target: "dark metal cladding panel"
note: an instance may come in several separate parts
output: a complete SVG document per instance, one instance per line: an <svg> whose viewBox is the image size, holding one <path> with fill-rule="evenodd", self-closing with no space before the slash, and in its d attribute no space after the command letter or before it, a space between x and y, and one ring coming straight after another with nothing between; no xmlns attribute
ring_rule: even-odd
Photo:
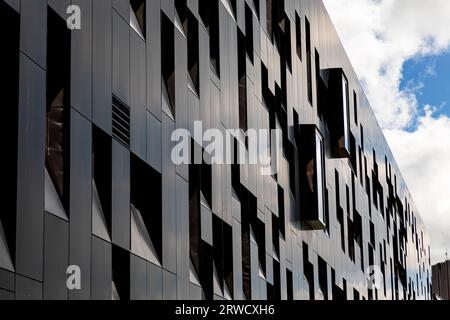
<svg viewBox="0 0 450 320"><path fill-rule="evenodd" d="M20 36L10 33L11 60L18 54L17 71L18 87L18 103L8 96L8 104L17 104L17 141L10 140L11 151L17 146L17 198L11 197L11 213L0 215L10 253L2 248L0 260L7 268L0 270L0 299L203 299L392 299L432 299L429 236L361 86L322 2L307 0L173 0L165 1L123 0L8 0L2 3L20 14ZM46 85L63 81L53 69L55 45L47 42L47 14L56 12L65 26L68 5L78 5L81 10L81 30L71 30L71 54L68 72L71 80L70 121L68 172L58 172L68 183L69 196L63 200L68 222L45 212ZM211 170L195 170L187 164L175 166L172 157L174 129L187 129L192 136L195 121L201 121L203 132L208 129L282 129L282 143L274 175L261 175L261 165L212 165ZM102 129L112 142L111 166L96 175L109 183L103 183L100 198L107 230L102 230L102 215L92 191L92 179L100 165L93 152L92 126ZM320 159L310 137L299 129L303 124L316 128L323 135L323 170L311 170L312 159ZM66 289L68 264L81 267L81 290ZM370 289L366 280L369 266L379 266L384 282L377 290ZM131 228L135 239L144 239L143 248L135 249L143 256L159 256L153 264L131 253ZM160 180L146 189L145 178L129 181L133 172L154 173ZM143 224L131 219L130 198L138 195ZM342 108L342 75L348 81L347 109ZM96 232L104 235L105 241L92 234L92 209L95 204ZM449 288L435 279L434 290ZM204 150L209 143L197 137ZM61 146L57 138L51 146ZM145 30L136 31L136 23ZM67 167L56 162L55 168ZM323 184L323 193L316 189Z"/></svg>

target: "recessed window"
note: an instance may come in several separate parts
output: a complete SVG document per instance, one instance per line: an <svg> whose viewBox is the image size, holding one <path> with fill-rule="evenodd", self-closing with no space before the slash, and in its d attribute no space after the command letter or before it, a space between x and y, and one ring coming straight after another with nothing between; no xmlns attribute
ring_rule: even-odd
<svg viewBox="0 0 450 320"><path fill-rule="evenodd" d="M47 90L46 94L47 98L46 127L46 166L49 176L65 210L68 212L69 204L69 158L70 110L70 83L71 39L70 30L67 29L65 20L58 15L54 10L49 7L48 12L47 53Z"/></svg>
<svg viewBox="0 0 450 320"><path fill-rule="evenodd" d="M242 240L241 244L242 256L242 276L243 284L244 298L249 300L252 299L251 290L252 283L251 278L251 254L250 249L251 245L251 241L258 241L251 235L255 235L253 228L255 224L257 213L257 200L255 196L245 188L243 186L239 194L239 198L241 205L241 236ZM258 249L258 256L260 251Z"/></svg>
<svg viewBox="0 0 450 320"><path fill-rule="evenodd" d="M130 252L118 246L113 244L112 247L112 300L122 300L126 301L130 299Z"/></svg>
<svg viewBox="0 0 450 320"><path fill-rule="evenodd" d="M320 257L318 257L319 280L319 286L320 290L323 294L324 300L328 300L328 266L325 260L324 260Z"/></svg>
<svg viewBox="0 0 450 320"><path fill-rule="evenodd" d="M300 130L300 136L301 140L300 145L302 149L300 153L300 187L302 200L300 203L300 219L304 228L318 229L322 229L326 228L325 219L325 208L324 204L325 188L325 177L324 166L325 162L324 153L324 146L323 137L315 125L302 125Z"/></svg>
<svg viewBox="0 0 450 320"><path fill-rule="evenodd" d="M233 255L232 250L233 246L232 239L232 228L213 213L213 252L214 266L220 290L221 295L228 299L233 299Z"/></svg>
<svg viewBox="0 0 450 320"><path fill-rule="evenodd" d="M146 29L146 7L145 5L146 1L144 0L130 0L130 24L133 29L144 39L145 39Z"/></svg>
<svg viewBox="0 0 450 320"><path fill-rule="evenodd" d="M279 222L279 227L280 233L283 238L285 238L285 212L284 193L284 189L280 186L278 186L278 202Z"/></svg>
<svg viewBox="0 0 450 320"><path fill-rule="evenodd" d="M266 21L267 33L271 41L273 38L273 19L274 19L273 15L273 11L274 1L277 1L275 0L266 0Z"/></svg>
<svg viewBox="0 0 450 320"><path fill-rule="evenodd" d="M130 192L131 214L131 249L133 253L156 265L161 265L162 259L162 181L161 174L148 165L148 164L133 154L131 154L130 169Z"/></svg>
<svg viewBox="0 0 450 320"><path fill-rule="evenodd" d="M309 249L307 244L303 242L303 262L304 276L304 280L309 290L309 300L315 300L315 296L314 275L314 266L309 260Z"/></svg>
<svg viewBox="0 0 450 320"><path fill-rule="evenodd" d="M315 76L316 90L317 112L318 116L322 118L326 109L325 102L326 104L326 89L321 78L320 59L320 55L317 49L315 49Z"/></svg>
<svg viewBox="0 0 450 320"><path fill-rule="evenodd" d="M344 74L342 74L342 103L343 121L344 129L342 141L339 143L343 146L342 147L349 151L349 100L349 96L348 81Z"/></svg>
<svg viewBox="0 0 450 320"><path fill-rule="evenodd" d="M354 121L357 126L358 124L358 97L355 91L353 91L353 95L354 109Z"/></svg>
<svg viewBox="0 0 450 320"><path fill-rule="evenodd" d="M279 48L281 56L285 62L287 68L291 73L292 69L292 54L291 33L291 29L290 20L280 3L279 13L280 17L280 21L278 25L279 27L279 41L280 43ZM281 72L285 72L284 68ZM284 90L285 85L284 83L283 88Z"/></svg>
<svg viewBox="0 0 450 320"><path fill-rule="evenodd" d="M301 61L302 59L302 43L301 36L302 32L301 23L301 19L298 14L297 11L295 15L296 33L296 51L298 56Z"/></svg>
<svg viewBox="0 0 450 320"><path fill-rule="evenodd" d="M93 126L92 133L92 219L92 233L106 241L111 241L112 223L111 225L112 191L112 141L110 136L98 127Z"/></svg>
<svg viewBox="0 0 450 320"><path fill-rule="evenodd" d="M306 43L307 75L307 91L308 101L312 107L313 101L312 78L312 59L311 44L311 40L310 25L309 21L305 16L305 37Z"/></svg>
<svg viewBox="0 0 450 320"><path fill-rule="evenodd" d="M293 279L292 270L291 272L288 268L286 271L287 293L287 301L292 301L293 299Z"/></svg>
<svg viewBox="0 0 450 320"><path fill-rule="evenodd" d="M176 9L175 13L176 13L175 19L176 23L178 19L180 25L181 25L184 32L188 32L187 17L188 10L187 7L187 0L175 0L175 9Z"/></svg>
<svg viewBox="0 0 450 320"><path fill-rule="evenodd" d="M188 61L189 87L195 91L198 95L200 94L199 79L199 36L198 21L189 9L187 12L187 33L188 55Z"/></svg>
<svg viewBox="0 0 450 320"><path fill-rule="evenodd" d="M237 16L237 0L228 0L230 2L231 10L234 18L238 17ZM226 0L224 0L226 1L228 1Z"/></svg>
<svg viewBox="0 0 450 320"><path fill-rule="evenodd" d="M254 48L253 43L254 39L253 34L253 13L250 7L246 4L245 5L245 34L246 46L247 54L249 58L252 63L254 62Z"/></svg>
<svg viewBox="0 0 450 320"><path fill-rule="evenodd" d="M246 64L246 39L243 33L238 29L238 69L239 89L238 93L239 97L239 128L243 130L244 132L247 131L247 125L248 127L247 118L247 87Z"/></svg>
<svg viewBox="0 0 450 320"><path fill-rule="evenodd" d="M253 5L255 12L256 15L259 21L260 18L260 0L251 0L253 1Z"/></svg>
<svg viewBox="0 0 450 320"><path fill-rule="evenodd" d="M191 143L191 163L189 166L189 228L190 250L190 256L193 267L203 285L208 286L203 290L212 290L213 263L212 258L213 253L212 248L201 240L201 210L211 210L211 201L212 175L211 166L205 163L195 164L195 154L204 154L204 150L192 138ZM208 277L211 272L211 278Z"/></svg>
<svg viewBox="0 0 450 320"><path fill-rule="evenodd" d="M10 271L14 271L14 266L16 247L16 220L17 194L18 138L18 125L19 115L18 111L19 93L19 72L20 20L20 15L4 1L0 1L0 38L4 44L2 48L2 53L0 83L2 90L2 105L5 106L2 111L3 122L1 128L3 139L4 152L2 158L4 162L4 166L10 172L2 177L4 185L2 199L3 206L0 212L0 267Z"/></svg>
<svg viewBox="0 0 450 320"><path fill-rule="evenodd" d="M169 116L174 117L175 115L175 59L174 26L170 20L165 14L161 12L161 61L162 83L162 108Z"/></svg>
<svg viewBox="0 0 450 320"><path fill-rule="evenodd" d="M349 143L350 149L350 166L354 173L358 174L357 169L357 155L356 144L356 140L352 133L350 133L350 145Z"/></svg>
<svg viewBox="0 0 450 320"><path fill-rule="evenodd" d="M220 44L219 11L219 5L218 0L199 0L199 13L202 20L209 33L210 47L210 63L211 69L215 72L218 77L220 77Z"/></svg>

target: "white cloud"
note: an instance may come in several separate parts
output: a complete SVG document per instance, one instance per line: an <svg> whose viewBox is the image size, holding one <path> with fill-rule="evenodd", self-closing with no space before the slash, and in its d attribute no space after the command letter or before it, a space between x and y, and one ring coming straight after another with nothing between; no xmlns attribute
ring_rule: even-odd
<svg viewBox="0 0 450 320"><path fill-rule="evenodd" d="M382 127L395 129L408 127L417 115L417 100L414 93L407 90L399 91L403 63L414 56L423 55L438 54L447 48L450 42L450 29L448 25L450 14L450 1L446 0L337 0L324 0L325 4L358 75L365 84L366 92Z"/></svg>
<svg viewBox="0 0 450 320"><path fill-rule="evenodd" d="M326 6L355 69L364 86L365 91L402 171L422 216L426 222L432 243L432 261L442 260L446 245L450 247L450 197L447 195L450 189L450 118L443 116L437 116L431 112L431 107L427 107L425 115L420 115L416 95L420 93L423 83L412 81L408 82L404 89L400 90L404 61L421 56L431 56L444 53L449 48L450 38L449 18L450 14L450 0L323 0ZM431 64L423 74L433 75L437 70ZM415 131L411 132L405 130L416 124Z"/></svg>

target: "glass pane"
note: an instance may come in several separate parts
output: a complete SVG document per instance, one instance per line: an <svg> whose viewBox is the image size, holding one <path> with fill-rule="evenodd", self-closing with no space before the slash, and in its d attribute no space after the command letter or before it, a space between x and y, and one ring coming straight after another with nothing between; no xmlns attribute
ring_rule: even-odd
<svg viewBox="0 0 450 320"><path fill-rule="evenodd" d="M343 93L342 91L343 97L343 112L344 118L343 116L344 124L344 146L346 150L349 150L349 132L348 111L348 84L347 80L343 74L342 77L342 87Z"/></svg>
<svg viewBox="0 0 450 320"><path fill-rule="evenodd" d="M317 211L319 221L324 222L324 208L323 204L324 194L324 187L323 156L323 143L322 138L318 132L316 132L316 157L315 161L316 165L316 174L317 182L316 180L317 188L317 199L318 203L317 207L318 213Z"/></svg>

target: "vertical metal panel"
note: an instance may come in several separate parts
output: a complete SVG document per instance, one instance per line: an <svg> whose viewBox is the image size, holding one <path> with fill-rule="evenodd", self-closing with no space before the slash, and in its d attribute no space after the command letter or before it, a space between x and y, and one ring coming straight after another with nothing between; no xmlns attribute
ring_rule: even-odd
<svg viewBox="0 0 450 320"><path fill-rule="evenodd" d="M93 1L91 0L74 0L72 3L79 6L82 14L82 24L81 29L72 32L72 57L71 80L71 105L82 114L89 119L91 119L92 113L92 86L93 80L92 76L93 72L92 64L93 60L93 35L92 37L93 19L92 9Z"/></svg>
<svg viewBox="0 0 450 320"><path fill-rule="evenodd" d="M91 282L89 277L91 265L91 233L92 229L91 224L92 216L91 214L92 158L91 150L92 146L92 130L90 122L76 111L71 108L70 137L71 144L70 155L70 231L69 263L80 267L85 276L81 278L81 290L72 290L69 294L69 299L89 299Z"/></svg>
<svg viewBox="0 0 450 320"><path fill-rule="evenodd" d="M92 281L91 288L91 298L95 300L111 300L112 294L111 289L112 291L112 249L111 244L93 235L92 240L92 262L91 277Z"/></svg>
<svg viewBox="0 0 450 320"><path fill-rule="evenodd" d="M114 140L113 139L112 150L112 239L113 243L118 245L125 249L130 250L130 158L129 151L124 148L121 144Z"/></svg>
<svg viewBox="0 0 450 320"><path fill-rule="evenodd" d="M146 83L145 64L146 66L145 54L146 50L145 46L145 42L133 29L130 33L130 109L131 117L130 121L131 129L130 135L131 143L131 150L142 159L146 159L147 153L147 126L147 121L146 117L147 113L146 108Z"/></svg>
<svg viewBox="0 0 450 320"><path fill-rule="evenodd" d="M92 121L98 126L111 135L111 109L112 101L111 97L112 91L112 83L111 79L112 69L112 9L110 0L97 0L93 2L93 88L92 92L93 96Z"/></svg>
<svg viewBox="0 0 450 320"><path fill-rule="evenodd" d="M34 279L42 280L43 272L43 243L44 177L44 150L45 142L44 138L45 126L45 72L24 55L20 56L20 81L18 150L17 221L16 250L16 272Z"/></svg>
<svg viewBox="0 0 450 320"><path fill-rule="evenodd" d="M67 276L66 272L68 265L69 237L69 227L67 222L51 214L45 213L44 226L44 276L43 295L44 299L55 300L66 300L68 296L68 289L66 284Z"/></svg>

